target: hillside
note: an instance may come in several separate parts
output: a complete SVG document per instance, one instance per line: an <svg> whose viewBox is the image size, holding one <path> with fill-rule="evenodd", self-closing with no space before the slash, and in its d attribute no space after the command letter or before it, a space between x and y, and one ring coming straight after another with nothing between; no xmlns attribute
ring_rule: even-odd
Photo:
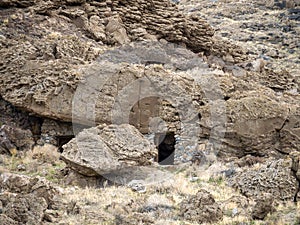
<svg viewBox="0 0 300 225"><path fill-rule="evenodd" d="M296 0L233 1L229 0L151 0L25 0L0 0L0 225L47 224L87 224L221 224L300 224L300 2Z"/></svg>

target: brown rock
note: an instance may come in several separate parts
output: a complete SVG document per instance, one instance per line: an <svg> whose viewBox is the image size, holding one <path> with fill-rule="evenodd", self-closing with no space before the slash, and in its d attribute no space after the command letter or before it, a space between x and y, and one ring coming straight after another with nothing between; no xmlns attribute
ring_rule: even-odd
<svg viewBox="0 0 300 225"><path fill-rule="evenodd" d="M9 192L21 194L32 194L38 197L39 198L44 198L47 203L47 204L51 205L53 202L54 197L58 194L57 190L47 181L45 179L37 177L29 177L24 175L20 175L8 173L2 173L0 176L0 188Z"/></svg>
<svg viewBox="0 0 300 225"><path fill-rule="evenodd" d="M0 199L4 204L3 214L9 218L8 222L10 222L7 224L13 224L15 223L11 223L10 219L11 219L19 224L32 224L32 225L41 223L43 218L44 212L47 208L47 204L44 198L38 197L37 197L33 194L28 194L24 195L18 194L17 195L13 194L0 194Z"/></svg>
<svg viewBox="0 0 300 225"><path fill-rule="evenodd" d="M30 130L24 130L20 128L10 126L6 125L2 125L0 129L0 152L12 153L12 151L19 150L31 150L32 148L34 143L32 134Z"/></svg>
<svg viewBox="0 0 300 225"><path fill-rule="evenodd" d="M100 126L84 130L78 134L78 136L67 144L63 146L62 158L70 167L78 172L87 176L93 176L102 175L132 166L138 166L149 165L153 163L157 153L156 152L155 146L151 145L149 141L143 137L135 127L125 124L123 125L112 125L104 127L100 127Z"/></svg>
<svg viewBox="0 0 300 225"><path fill-rule="evenodd" d="M265 194L267 195L263 195L258 198L257 197L256 203L253 208L252 213L251 215L253 219L257 219L262 220L269 214L267 213L271 213L275 211L275 209L273 205L274 199L275 198L271 195Z"/></svg>
<svg viewBox="0 0 300 225"><path fill-rule="evenodd" d="M248 197L252 197L259 196L264 193L270 194L274 200L284 200L293 201L298 191L298 183L297 179L293 175L291 169L292 163L291 159L282 159L273 161L271 160L261 165L257 164L251 168L246 167L243 171L238 173L231 178L230 179L230 184L240 190L242 194Z"/></svg>
<svg viewBox="0 0 300 225"><path fill-rule="evenodd" d="M108 23L105 28L106 32L108 35L108 39L110 39L109 43L110 42L112 44L116 43L121 45L124 44L129 43L130 41L127 35L126 30L124 27L124 26L120 17L110 17L112 18L108 18Z"/></svg>
<svg viewBox="0 0 300 225"><path fill-rule="evenodd" d="M15 221L6 215L4 214L0 214L0 225L16 225L20 224L16 221Z"/></svg>
<svg viewBox="0 0 300 225"><path fill-rule="evenodd" d="M194 221L200 224L205 223L214 223L222 219L223 215L223 213L219 205L215 201L211 194L208 192L204 190L199 190L195 196L192 196L182 202L180 206L180 216L181 216L186 220L190 221Z"/></svg>

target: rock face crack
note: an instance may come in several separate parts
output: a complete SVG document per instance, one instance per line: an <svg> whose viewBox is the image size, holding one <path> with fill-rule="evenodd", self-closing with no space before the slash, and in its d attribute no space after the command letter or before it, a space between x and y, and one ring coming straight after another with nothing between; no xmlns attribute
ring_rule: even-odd
<svg viewBox="0 0 300 225"><path fill-rule="evenodd" d="M294 177L297 179L298 183L298 188L295 194L294 198L294 202L298 202L299 201L300 193L300 179L297 178L296 173L295 171L292 171Z"/></svg>
<svg viewBox="0 0 300 225"><path fill-rule="evenodd" d="M289 154L292 159L292 165L291 170L292 174L298 182L298 187L294 197L294 202L298 202L300 199L300 153L296 151L293 152Z"/></svg>

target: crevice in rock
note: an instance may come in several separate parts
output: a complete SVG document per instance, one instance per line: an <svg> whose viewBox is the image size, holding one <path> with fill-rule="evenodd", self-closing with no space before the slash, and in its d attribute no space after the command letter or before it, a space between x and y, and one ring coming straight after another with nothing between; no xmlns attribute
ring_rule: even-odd
<svg viewBox="0 0 300 225"><path fill-rule="evenodd" d="M65 136L56 136L57 145L58 147L58 151L62 153L63 151L63 150L62 146L66 144L72 139L76 136L72 135L67 135Z"/></svg>
<svg viewBox="0 0 300 225"><path fill-rule="evenodd" d="M228 96L224 96L224 100L227 101L231 98Z"/></svg>
<svg viewBox="0 0 300 225"><path fill-rule="evenodd" d="M299 194L300 196L300 180L297 178L296 173L296 172L292 170L292 173L293 175L296 179L298 183L298 187L293 200L295 202L297 202L298 196Z"/></svg>
<svg viewBox="0 0 300 225"><path fill-rule="evenodd" d="M297 190L294 197L293 201L296 202L297 202L299 197L300 197L300 182L299 175L297 175L298 170L300 170L300 167L299 169L300 164L299 162L300 158L297 159L297 156L294 156L293 158L293 153L291 153L292 161L291 172L295 179L297 180L298 184Z"/></svg>
<svg viewBox="0 0 300 225"><path fill-rule="evenodd" d="M33 116L29 116L28 120L29 126L28 128L30 129L33 135L34 141L36 142L40 139L42 131L41 130L44 119L40 117Z"/></svg>
<svg viewBox="0 0 300 225"><path fill-rule="evenodd" d="M176 141L174 132L170 132L166 133L159 133L155 134L155 143L158 149L158 163L161 165L172 165L174 164L175 148Z"/></svg>
<svg viewBox="0 0 300 225"><path fill-rule="evenodd" d="M277 142L275 143L279 145L277 147L276 145L274 149L278 152L284 155L289 155L289 153L287 152L282 151L281 148L281 132L282 130L289 121L289 120L290 119L286 118L283 123L281 127L279 129L275 129L276 133L276 140Z"/></svg>

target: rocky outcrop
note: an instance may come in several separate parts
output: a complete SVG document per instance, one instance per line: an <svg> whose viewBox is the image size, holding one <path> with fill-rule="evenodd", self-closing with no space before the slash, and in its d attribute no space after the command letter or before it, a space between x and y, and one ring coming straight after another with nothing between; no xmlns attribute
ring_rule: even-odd
<svg viewBox="0 0 300 225"><path fill-rule="evenodd" d="M168 1L103 1L66 1L31 1L30 5L22 1L4 1L1 6L5 7L0 13L1 26L0 47L0 95L14 105L43 117L50 118L65 122L74 122L94 126L103 123L112 124L131 123L143 133L149 133L152 124L157 127L163 124L169 132L186 134L182 139L189 140L195 138L187 144L181 144L184 151L189 148L198 150L197 144L206 144L208 139L224 143L224 148L220 148L219 155L223 157L233 156L242 157L248 154L258 156L274 155L278 157L300 148L299 127L297 123L300 117L299 108L298 83L293 74L264 69L265 61L263 57L256 60L243 62L248 58L242 49L213 35L213 31L209 25L194 15L186 16L173 4ZM48 140L48 136L72 136L70 123L62 124L49 120L45 120L41 129L42 136ZM180 153L180 157L187 158L194 156L192 152L187 154ZM133 43L133 41L150 40L152 42ZM194 130L188 130L194 126L199 126ZM75 128L75 134L81 130ZM206 151L211 146L205 145ZM170 42L182 45L180 47ZM25 15L24 10L30 12ZM162 132L158 129L154 133ZM56 140L49 140L54 144Z"/></svg>
<svg viewBox="0 0 300 225"><path fill-rule="evenodd" d="M261 165L257 164L251 168L246 167L243 171L236 174L230 180L230 184L235 187L238 188L243 195L254 198L261 195L265 193L271 194L273 199L279 200L294 201L296 195L297 195L299 183L295 177L292 172L292 159L281 159L279 160L271 161L271 160Z"/></svg>
<svg viewBox="0 0 300 225"><path fill-rule="evenodd" d="M263 95L257 96L252 96L250 92L249 95L238 99L229 99L227 102L227 130L223 141L225 148L221 149L219 153L221 155L234 155L241 157L248 154L262 156L270 156L272 151L278 150L282 152L285 150L279 147L281 140L278 136L289 115L289 111L288 106L284 103L278 102Z"/></svg>
<svg viewBox="0 0 300 225"><path fill-rule="evenodd" d="M269 214L267 213L271 213L275 211L275 208L273 204L274 200L274 198L273 196L269 194L267 194L257 197L256 203L253 208L252 213L251 215L253 219L258 219L262 220Z"/></svg>
<svg viewBox="0 0 300 225"><path fill-rule="evenodd" d="M4 193L0 195L0 201L2 204L2 211L0 225L25 224L38 224L42 222L45 210L47 209L47 204L45 199L36 196L32 194L12 194Z"/></svg>
<svg viewBox="0 0 300 225"><path fill-rule="evenodd" d="M144 166L152 164L157 153L156 152L155 146L151 145L149 141L143 137L135 127L126 124L122 125L112 125L103 127L99 126L94 128L86 129L79 133L77 137L73 139L67 144L63 146L64 150L61 157L70 167L87 176L95 176L104 175L115 171L119 171L125 168L133 166Z"/></svg>
<svg viewBox="0 0 300 225"><path fill-rule="evenodd" d="M223 213L220 207L211 194L205 190L200 189L195 196L192 196L188 199L183 201L180 206L180 215L186 220L190 221L194 221L200 224L205 223L215 223L223 218Z"/></svg>
<svg viewBox="0 0 300 225"><path fill-rule="evenodd" d="M159 38L163 38L171 42L184 43L196 51L210 50L211 44L211 38L213 31L209 25L197 17L188 18L179 12L168 0L162 2L156 1L150 4L146 1L126 1L126 3L117 1L98 2L74 1L56 2L34 1L28 16L24 16L23 9L9 8L1 11L0 19L2 19L0 44L1 48L1 82L0 95L15 105L37 114L70 122L72 97L78 81L78 71L83 65L92 62L104 50L110 47L106 45L122 44L135 40L135 35L129 33L142 29ZM24 7L29 5L13 1L8 1L1 6L9 7L13 6ZM59 6L66 5L64 9Z"/></svg>
<svg viewBox="0 0 300 225"><path fill-rule="evenodd" d="M6 125L2 125L0 128L0 153L11 153L11 155L13 151L21 150L28 150L32 149L34 143L32 134L30 130L23 130L19 128Z"/></svg>
<svg viewBox="0 0 300 225"><path fill-rule="evenodd" d="M54 206L56 203L55 197L58 195L58 191L47 181L44 179L36 177L29 177L24 175L20 175L8 173L4 173L0 175L0 220L0 225L17 224L37 224L42 223L46 214L47 209L55 208Z"/></svg>
<svg viewBox="0 0 300 225"><path fill-rule="evenodd" d="M55 195L59 193L58 192L49 182L42 178L36 177L29 177L24 175L20 175L8 173L2 173L0 176L0 187L1 189L12 193L27 194L32 194L38 197L44 198L46 200L47 204L51 205L53 203Z"/></svg>

